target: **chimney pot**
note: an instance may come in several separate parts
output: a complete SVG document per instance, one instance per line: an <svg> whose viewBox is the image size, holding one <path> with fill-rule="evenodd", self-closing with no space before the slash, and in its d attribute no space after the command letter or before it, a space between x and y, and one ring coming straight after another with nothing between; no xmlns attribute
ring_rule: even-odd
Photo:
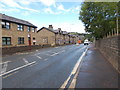
<svg viewBox="0 0 120 90"><path fill-rule="evenodd" d="M51 25L49 25L49 28L53 29L53 26Z"/></svg>

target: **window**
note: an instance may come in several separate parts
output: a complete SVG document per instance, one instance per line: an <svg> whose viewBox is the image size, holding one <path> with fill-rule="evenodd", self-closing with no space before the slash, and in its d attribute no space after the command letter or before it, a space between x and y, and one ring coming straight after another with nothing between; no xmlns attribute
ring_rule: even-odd
<svg viewBox="0 0 120 90"><path fill-rule="evenodd" d="M18 44L24 44L24 37L18 37Z"/></svg>
<svg viewBox="0 0 120 90"><path fill-rule="evenodd" d="M33 40L35 40L35 37L33 37Z"/></svg>
<svg viewBox="0 0 120 90"><path fill-rule="evenodd" d="M35 28L32 28L32 32L35 32Z"/></svg>
<svg viewBox="0 0 120 90"><path fill-rule="evenodd" d="M23 31L23 25L18 24L18 26L17 24L18 30Z"/></svg>
<svg viewBox="0 0 120 90"><path fill-rule="evenodd" d="M33 45L37 44L36 43L36 40L34 36L33 38Z"/></svg>
<svg viewBox="0 0 120 90"><path fill-rule="evenodd" d="M2 28L10 29L10 23L5 21L2 21Z"/></svg>
<svg viewBox="0 0 120 90"><path fill-rule="evenodd" d="M31 31L29 25L28 28L28 32L30 32Z"/></svg>
<svg viewBox="0 0 120 90"><path fill-rule="evenodd" d="M46 38L44 38L43 41L43 43L48 43L48 39Z"/></svg>
<svg viewBox="0 0 120 90"><path fill-rule="evenodd" d="M2 37L2 45L11 45L11 37Z"/></svg>

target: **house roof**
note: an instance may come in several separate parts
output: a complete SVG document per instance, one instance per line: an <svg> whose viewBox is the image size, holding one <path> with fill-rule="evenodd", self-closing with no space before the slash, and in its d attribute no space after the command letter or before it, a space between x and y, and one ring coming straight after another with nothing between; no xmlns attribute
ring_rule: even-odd
<svg viewBox="0 0 120 90"><path fill-rule="evenodd" d="M49 30L50 31L56 34L58 32L56 32L51 28L42 27L42 28L37 31L38 32L42 30L43 29Z"/></svg>
<svg viewBox="0 0 120 90"><path fill-rule="evenodd" d="M62 31L63 34L66 35L69 33L66 31Z"/></svg>
<svg viewBox="0 0 120 90"><path fill-rule="evenodd" d="M10 16L4 15L6 14L1 14L0 12L0 15L3 17L0 17L1 20L4 20L12 22L21 24L29 26L36 27L36 28L38 27L29 22L24 20L18 19Z"/></svg>

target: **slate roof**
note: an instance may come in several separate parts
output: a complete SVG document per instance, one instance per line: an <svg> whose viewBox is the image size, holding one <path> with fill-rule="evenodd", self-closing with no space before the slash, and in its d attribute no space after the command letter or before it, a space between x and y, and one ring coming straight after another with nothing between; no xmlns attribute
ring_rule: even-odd
<svg viewBox="0 0 120 90"><path fill-rule="evenodd" d="M0 18L2 20L4 20L12 22L21 24L34 27L36 28L38 27L29 22L24 20L19 19L9 16L8 16L4 14L1 14L0 12L0 16L3 16L1 17Z"/></svg>
<svg viewBox="0 0 120 90"><path fill-rule="evenodd" d="M62 32L64 35L69 33L66 31L62 31Z"/></svg>
<svg viewBox="0 0 120 90"><path fill-rule="evenodd" d="M43 29L49 30L50 31L56 34L57 32L56 33L53 29L49 28L43 27L36 32L38 32L42 30Z"/></svg>

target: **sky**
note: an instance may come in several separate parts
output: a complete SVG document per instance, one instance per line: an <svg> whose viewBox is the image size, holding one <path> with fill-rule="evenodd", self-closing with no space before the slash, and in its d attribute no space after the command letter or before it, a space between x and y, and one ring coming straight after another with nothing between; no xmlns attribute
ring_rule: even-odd
<svg viewBox="0 0 120 90"><path fill-rule="evenodd" d="M66 1L60 0L0 0L0 13L5 14L9 16L15 17L20 19L28 21L37 26L38 28L39 29L43 27L47 27L52 24L54 29L60 28L64 31L71 32L85 33L84 29L84 25L79 19L79 14L82 2L75 2L67 0Z"/></svg>

